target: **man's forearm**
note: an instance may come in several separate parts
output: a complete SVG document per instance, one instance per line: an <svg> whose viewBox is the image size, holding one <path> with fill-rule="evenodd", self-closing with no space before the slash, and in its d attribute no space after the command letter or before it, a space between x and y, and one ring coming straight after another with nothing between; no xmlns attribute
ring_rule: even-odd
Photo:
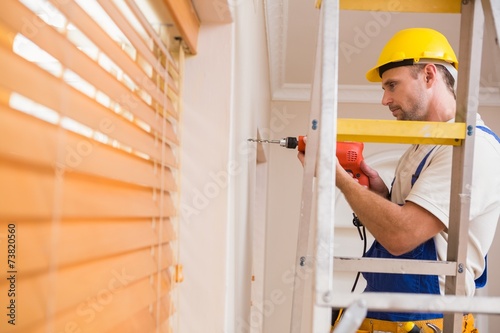
<svg viewBox="0 0 500 333"><path fill-rule="evenodd" d="M340 177L337 181L337 185L343 194L346 200L354 212L375 238L390 251L391 245L401 237L401 225L400 221L401 207L393 203L379 195L362 186L356 182L344 177Z"/></svg>
<svg viewBox="0 0 500 333"><path fill-rule="evenodd" d="M337 187L341 190L350 206L363 224L370 232L387 250L394 255L401 255L413 249L425 241L431 238L444 229L442 222L429 212L423 208L411 202L408 202L401 206L390 201L378 194L371 191L358 183L339 166L337 169L336 180Z"/></svg>

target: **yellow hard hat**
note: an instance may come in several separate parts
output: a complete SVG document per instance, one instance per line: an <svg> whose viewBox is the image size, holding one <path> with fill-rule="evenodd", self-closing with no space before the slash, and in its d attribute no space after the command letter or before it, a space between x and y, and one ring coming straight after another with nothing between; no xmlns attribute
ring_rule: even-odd
<svg viewBox="0 0 500 333"><path fill-rule="evenodd" d="M380 55L376 65L366 73L366 78L371 82L381 82L381 76L384 71L395 67L414 64L422 61L422 63L444 63L448 69L458 69L458 61L456 56L446 37L439 32L435 30L427 28L411 28L399 31L387 42Z"/></svg>

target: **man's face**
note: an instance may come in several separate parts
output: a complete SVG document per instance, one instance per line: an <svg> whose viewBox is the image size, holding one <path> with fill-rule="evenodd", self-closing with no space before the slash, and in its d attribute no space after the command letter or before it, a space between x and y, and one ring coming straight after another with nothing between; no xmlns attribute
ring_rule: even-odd
<svg viewBox="0 0 500 333"><path fill-rule="evenodd" d="M416 79L412 73L410 66L402 66L390 69L384 72L382 76L382 89L385 91L382 99L382 104L388 106L393 115L398 120L426 120L426 104L425 85L420 73Z"/></svg>

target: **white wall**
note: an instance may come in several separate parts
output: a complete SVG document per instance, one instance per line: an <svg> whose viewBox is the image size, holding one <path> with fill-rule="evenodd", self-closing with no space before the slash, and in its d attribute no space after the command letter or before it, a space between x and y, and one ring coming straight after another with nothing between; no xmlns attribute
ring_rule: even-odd
<svg viewBox="0 0 500 333"><path fill-rule="evenodd" d="M252 259L254 254L252 250L252 225L251 217L259 216L252 211L256 205L255 200L256 186L256 145L248 142L247 138L254 138L257 134L257 128L264 128L269 120L270 98L269 77L265 31L263 2L259 1L240 1L234 9L235 24L234 93L234 100L231 118L231 159L238 162L242 166L243 172L232 176L233 183L230 194L229 219L233 232L229 239L230 245L228 249L234 267L234 286L229 291L226 333L244 333L253 331L255 326L250 317L251 305L251 297ZM267 184L260 182L260 186L265 188ZM267 168L262 164L259 168Z"/></svg>
<svg viewBox="0 0 500 333"><path fill-rule="evenodd" d="M201 26L197 56L186 58L184 90L184 103L182 139L182 165L181 220L179 234L179 260L184 266L184 282L180 284L178 305L179 323L179 332L223 332L225 323L224 315L226 306L225 295L227 283L225 274L228 264L226 259L228 232L228 203L229 173L230 121L232 89L233 25Z"/></svg>
<svg viewBox="0 0 500 333"><path fill-rule="evenodd" d="M266 277L264 295L267 304L264 321L264 332L268 333L275 332L289 332L292 300L293 276L297 239L297 233L300 211L302 180L302 167L297 158L297 151L276 146L270 146L268 205L268 214L266 238ZM289 102L287 103L273 103L271 119L274 119L271 133L273 140L288 136L295 136L307 134L308 115L309 103Z"/></svg>
<svg viewBox="0 0 500 333"><path fill-rule="evenodd" d="M231 6L235 23L202 25L198 43L198 55L186 58L184 90L184 103L182 145L182 180L180 242L180 261L184 266L184 282L180 285L178 305L179 332L186 333L213 332L250 332L250 316L251 303L250 299L252 268L251 208L254 207L256 174L256 146L248 143L247 139L256 135L258 127L265 128L269 120L270 103L267 53L262 2L244 1Z"/></svg>

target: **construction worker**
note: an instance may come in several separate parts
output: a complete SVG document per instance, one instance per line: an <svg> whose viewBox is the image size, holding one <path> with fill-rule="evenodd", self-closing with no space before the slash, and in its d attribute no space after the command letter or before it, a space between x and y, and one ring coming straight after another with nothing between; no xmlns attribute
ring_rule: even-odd
<svg viewBox="0 0 500 333"><path fill-rule="evenodd" d="M391 188L387 187L377 172L365 163L360 166L370 181L369 189L361 185L336 162L336 185L343 194L353 211L375 239L370 249L365 253L365 257L431 260L446 260L449 217L452 158L452 146L413 144L401 157L397 166ZM445 37L435 30L424 28L404 29L395 34L384 47L376 65L366 73L366 78L372 82L381 82L383 93L382 102L398 120L454 122L456 108L456 98L454 88L458 66L456 55ZM478 115L476 120L471 199L466 267L466 295L473 296L477 287L484 285L486 279L487 253L492 243L500 213L500 174L495 171L500 169L500 139L487 127ZM386 292L444 294L444 276L376 273L362 273L367 282L365 292ZM405 332L403 328L408 322L414 324L425 332L436 332L430 326L435 325L441 329L443 325L442 313L369 312L358 332ZM476 332L473 315L465 315L463 323L463 332ZM299 152L299 159L303 162L304 155Z"/></svg>

